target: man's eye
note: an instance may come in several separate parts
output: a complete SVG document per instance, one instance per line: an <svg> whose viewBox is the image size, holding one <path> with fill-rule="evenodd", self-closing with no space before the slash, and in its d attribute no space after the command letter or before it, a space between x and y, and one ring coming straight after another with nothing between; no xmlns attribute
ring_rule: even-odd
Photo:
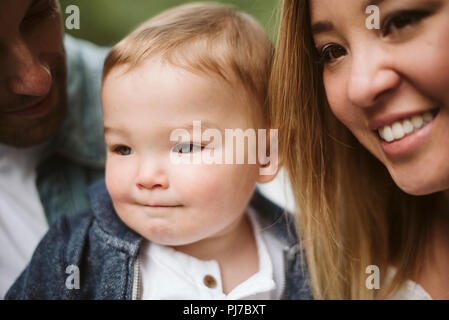
<svg viewBox="0 0 449 320"><path fill-rule="evenodd" d="M382 25L382 35L385 37L391 34L393 34L406 27L414 24L418 22L429 15L431 13L427 11L400 11L389 16L385 19Z"/></svg>
<svg viewBox="0 0 449 320"><path fill-rule="evenodd" d="M128 147L124 146L118 146L114 148L113 151L114 152L120 155L126 156L132 154L132 149Z"/></svg>
<svg viewBox="0 0 449 320"><path fill-rule="evenodd" d="M204 146L190 143L186 143L182 144L179 144L175 146L172 150L172 151L180 154L184 154L193 152L200 151L204 149Z"/></svg>
<svg viewBox="0 0 449 320"><path fill-rule="evenodd" d="M319 57L320 62L326 64L334 62L339 58L346 55L347 53L346 49L343 47L337 44L329 44L327 45L326 45L320 50Z"/></svg>

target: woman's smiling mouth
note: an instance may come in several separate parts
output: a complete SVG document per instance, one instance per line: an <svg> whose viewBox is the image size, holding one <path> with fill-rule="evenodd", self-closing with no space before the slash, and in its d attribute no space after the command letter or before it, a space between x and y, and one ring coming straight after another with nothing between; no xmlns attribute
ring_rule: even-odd
<svg viewBox="0 0 449 320"><path fill-rule="evenodd" d="M436 108L431 110L409 116L403 117L388 124L387 125L379 126L375 131L381 143L381 145L385 153L390 156L399 156L413 151L427 136L433 126L433 122L438 115L440 108Z"/></svg>
<svg viewBox="0 0 449 320"><path fill-rule="evenodd" d="M393 122L391 125L386 125L382 127L377 130L380 138L384 141L389 142L389 143L403 138L408 135L420 130L429 123L437 116L439 109L440 108L425 112L416 115L401 119L401 120Z"/></svg>

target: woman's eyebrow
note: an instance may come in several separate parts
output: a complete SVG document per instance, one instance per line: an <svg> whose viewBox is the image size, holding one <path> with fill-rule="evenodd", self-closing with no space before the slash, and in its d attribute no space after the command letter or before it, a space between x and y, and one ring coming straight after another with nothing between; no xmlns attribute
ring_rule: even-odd
<svg viewBox="0 0 449 320"><path fill-rule="evenodd" d="M328 32L333 30L333 24L329 21L319 21L317 22L312 24L311 29L312 35L316 35L320 33Z"/></svg>
<svg viewBox="0 0 449 320"><path fill-rule="evenodd" d="M362 5L362 9L364 13L365 11L368 6L375 5L379 5L386 0L366 0Z"/></svg>
<svg viewBox="0 0 449 320"><path fill-rule="evenodd" d="M311 29L312 35L316 35L320 33L329 32L333 30L334 28L333 24L330 21L324 20L312 24ZM362 3L362 12L365 13L365 11L368 6L375 5L379 5L386 0L367 0Z"/></svg>

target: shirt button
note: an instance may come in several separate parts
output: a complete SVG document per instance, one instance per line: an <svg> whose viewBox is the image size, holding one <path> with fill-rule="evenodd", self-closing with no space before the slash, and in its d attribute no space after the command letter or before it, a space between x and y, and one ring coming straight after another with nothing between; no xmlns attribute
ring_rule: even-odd
<svg viewBox="0 0 449 320"><path fill-rule="evenodd" d="M215 288L217 284L217 282L215 278L214 277L210 275L206 275L203 280L204 284L209 288Z"/></svg>

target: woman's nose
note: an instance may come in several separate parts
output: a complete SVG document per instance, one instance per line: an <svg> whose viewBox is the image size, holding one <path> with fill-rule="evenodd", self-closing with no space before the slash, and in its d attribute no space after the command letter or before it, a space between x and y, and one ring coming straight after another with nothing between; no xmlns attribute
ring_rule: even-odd
<svg viewBox="0 0 449 320"><path fill-rule="evenodd" d="M400 76L389 64L388 58L382 50L368 49L360 53L352 56L355 58L353 58L348 86L348 97L351 102L360 107L369 107L375 105L383 95L391 91L399 85L401 79Z"/></svg>
<svg viewBox="0 0 449 320"><path fill-rule="evenodd" d="M39 61L39 58L32 53L25 42L21 40L16 40L10 47L6 63L7 73L7 84L12 93L19 95L32 96L45 96L50 91L52 84L52 77L50 67L43 62Z"/></svg>

